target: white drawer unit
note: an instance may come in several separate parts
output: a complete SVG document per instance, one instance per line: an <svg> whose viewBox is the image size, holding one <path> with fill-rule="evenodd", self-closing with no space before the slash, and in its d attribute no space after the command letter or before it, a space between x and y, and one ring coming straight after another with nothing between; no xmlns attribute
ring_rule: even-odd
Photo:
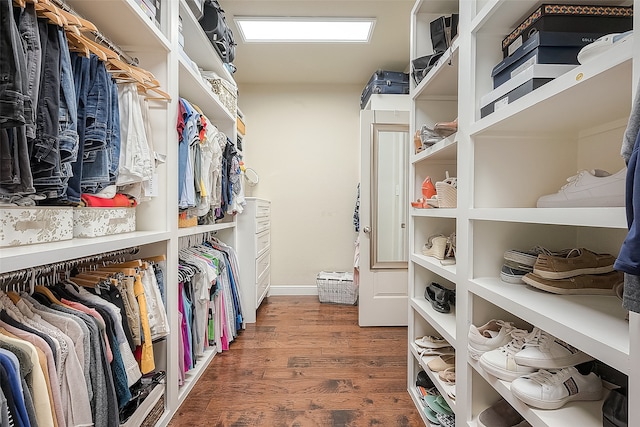
<svg viewBox="0 0 640 427"><path fill-rule="evenodd" d="M270 215L271 201L253 197L247 197L245 209L238 217L238 255L240 267L240 284L244 322L249 323L256 323L256 312L262 301L268 294L270 286Z"/></svg>

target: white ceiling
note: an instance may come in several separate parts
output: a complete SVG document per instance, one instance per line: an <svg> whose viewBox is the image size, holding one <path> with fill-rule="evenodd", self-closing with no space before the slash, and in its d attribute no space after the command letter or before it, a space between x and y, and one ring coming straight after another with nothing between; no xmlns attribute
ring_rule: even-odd
<svg viewBox="0 0 640 427"><path fill-rule="evenodd" d="M237 68L234 78L240 84L298 84L302 83L325 84L360 84L364 87L375 69L407 71L409 62L410 13L415 0L283 0L279 1L265 0L220 0L226 19L234 34L237 44L234 64ZM265 43L243 43L233 20L234 16L320 16L375 17L376 22L371 42L367 44L354 44L338 43L328 44L312 43L308 44L300 43L275 44Z"/></svg>

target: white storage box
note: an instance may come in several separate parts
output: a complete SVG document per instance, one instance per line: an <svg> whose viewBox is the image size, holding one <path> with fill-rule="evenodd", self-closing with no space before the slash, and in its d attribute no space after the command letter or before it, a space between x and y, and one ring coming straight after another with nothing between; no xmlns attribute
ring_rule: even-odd
<svg viewBox="0 0 640 427"><path fill-rule="evenodd" d="M73 237L94 237L131 232L136 230L136 208L108 208L87 207L83 208L73 208Z"/></svg>
<svg viewBox="0 0 640 427"><path fill-rule="evenodd" d="M331 272L323 271L317 274L317 282L318 294L320 302L336 303L354 305L358 302L358 287L354 284L353 277L353 273L349 272Z"/></svg>
<svg viewBox="0 0 640 427"><path fill-rule="evenodd" d="M73 208L69 207L2 207L0 211L0 247L10 247L40 243L52 242L73 239Z"/></svg>

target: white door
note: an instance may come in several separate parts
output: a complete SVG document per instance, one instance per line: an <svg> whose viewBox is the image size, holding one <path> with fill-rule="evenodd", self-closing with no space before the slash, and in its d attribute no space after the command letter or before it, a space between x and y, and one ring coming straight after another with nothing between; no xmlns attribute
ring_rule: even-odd
<svg viewBox="0 0 640 427"><path fill-rule="evenodd" d="M409 126L409 113L404 111L362 110L360 115L361 129L361 155L359 256L359 326L406 326L408 321L408 302L407 298L408 284L407 268L408 246L408 202Z"/></svg>

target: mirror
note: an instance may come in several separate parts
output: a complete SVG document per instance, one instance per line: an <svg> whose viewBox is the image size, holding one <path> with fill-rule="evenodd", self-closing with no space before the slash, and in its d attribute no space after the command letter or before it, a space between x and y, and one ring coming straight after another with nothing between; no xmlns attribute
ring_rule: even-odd
<svg viewBox="0 0 640 427"><path fill-rule="evenodd" d="M407 236L408 212L408 203L407 199L408 185L409 129L407 125L395 124L372 124L373 144L371 188L371 217L373 226L371 232L371 269L406 269L408 265L408 240Z"/></svg>

